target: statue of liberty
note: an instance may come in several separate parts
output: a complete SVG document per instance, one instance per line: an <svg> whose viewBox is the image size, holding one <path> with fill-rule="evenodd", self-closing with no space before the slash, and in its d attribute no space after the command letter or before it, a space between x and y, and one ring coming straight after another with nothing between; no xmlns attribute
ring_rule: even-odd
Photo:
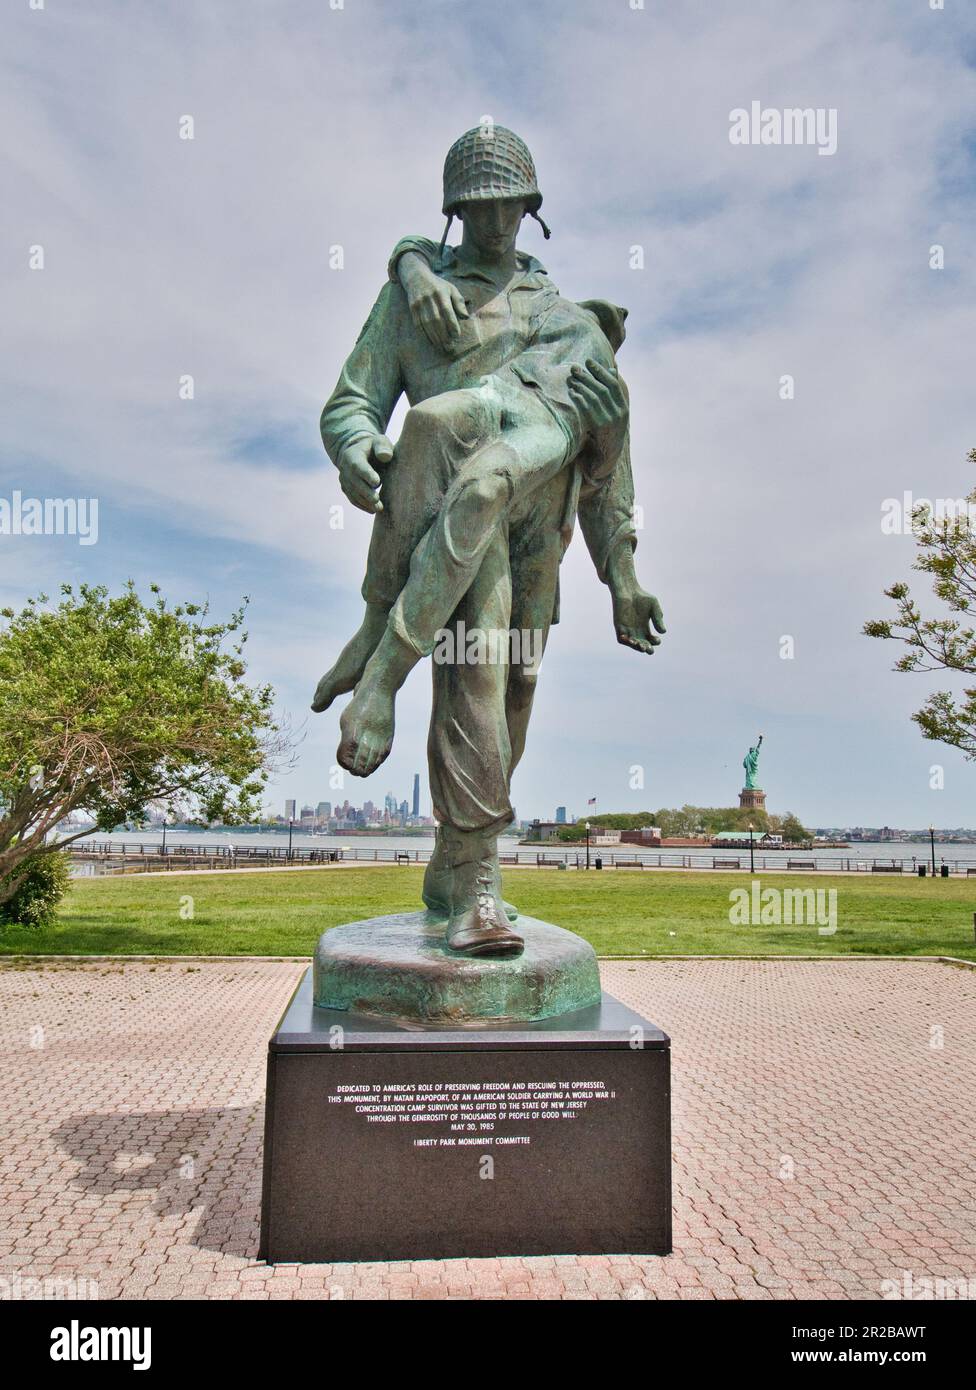
<svg viewBox="0 0 976 1390"><path fill-rule="evenodd" d="M757 744L749 748L748 752L743 761L743 765L746 774L744 786L744 790L753 790L757 788L757 783L756 779L761 745L764 737L760 734Z"/></svg>

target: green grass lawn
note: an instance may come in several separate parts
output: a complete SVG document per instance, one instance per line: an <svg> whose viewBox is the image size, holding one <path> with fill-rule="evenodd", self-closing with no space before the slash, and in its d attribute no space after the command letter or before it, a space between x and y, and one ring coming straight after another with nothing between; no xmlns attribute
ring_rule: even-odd
<svg viewBox="0 0 976 1390"><path fill-rule="evenodd" d="M763 889L836 889L837 929L834 935L819 935L816 925L734 925L729 922L730 889L750 886L747 874L612 871L583 873L528 869L505 872L505 893L524 912L580 933L601 955L746 954L937 954L976 959L973 925L976 885L966 881L844 875L772 875L759 879ZM257 954L309 956L321 931L344 922L419 906L421 868L366 868L216 875L190 873L149 878L134 876L74 881L55 926L37 931L10 927L0 935L0 954ZM193 919L181 919L182 895L193 895Z"/></svg>

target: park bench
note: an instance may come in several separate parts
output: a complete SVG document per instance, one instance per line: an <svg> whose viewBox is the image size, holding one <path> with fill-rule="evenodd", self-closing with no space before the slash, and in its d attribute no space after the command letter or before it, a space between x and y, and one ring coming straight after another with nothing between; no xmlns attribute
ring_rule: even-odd
<svg viewBox="0 0 976 1390"><path fill-rule="evenodd" d="M536 859L537 866L558 866L566 861L555 857L551 857L537 854Z"/></svg>
<svg viewBox="0 0 976 1390"><path fill-rule="evenodd" d="M519 861L517 853L514 855L499 855L499 864L517 865Z"/></svg>
<svg viewBox="0 0 976 1390"><path fill-rule="evenodd" d="M799 860L787 860L787 869L803 869L816 870L817 866L815 861Z"/></svg>
<svg viewBox="0 0 976 1390"><path fill-rule="evenodd" d="M412 861L408 852L396 852L396 863L399 864L404 863L408 864Z"/></svg>
<svg viewBox="0 0 976 1390"><path fill-rule="evenodd" d="M719 868L726 869L731 868L738 869L741 867L739 859L734 860L713 858L712 863L712 867L717 869Z"/></svg>
<svg viewBox="0 0 976 1390"><path fill-rule="evenodd" d="M967 877L976 875L976 866L967 866L966 873Z"/></svg>
<svg viewBox="0 0 976 1390"><path fill-rule="evenodd" d="M870 869L874 873L903 873L903 865L899 864L883 865L873 864Z"/></svg>
<svg viewBox="0 0 976 1390"><path fill-rule="evenodd" d="M616 868L632 868L643 869L644 865L644 861L638 858L632 859L624 859L614 858L613 865Z"/></svg>

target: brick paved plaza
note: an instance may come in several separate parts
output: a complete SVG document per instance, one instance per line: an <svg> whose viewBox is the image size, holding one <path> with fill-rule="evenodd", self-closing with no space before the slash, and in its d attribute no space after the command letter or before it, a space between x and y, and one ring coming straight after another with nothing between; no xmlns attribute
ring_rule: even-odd
<svg viewBox="0 0 976 1390"><path fill-rule="evenodd" d="M100 1297L391 1298L879 1298L883 1280L976 1279L973 1157L976 1104L976 972L926 960L605 962L604 986L673 1035L675 1251L669 1258L573 1257L268 1267L257 1261L266 1043L304 966L289 960L8 963L0 967L1 1063L0 1288L30 1297L33 1280L94 1280Z"/></svg>

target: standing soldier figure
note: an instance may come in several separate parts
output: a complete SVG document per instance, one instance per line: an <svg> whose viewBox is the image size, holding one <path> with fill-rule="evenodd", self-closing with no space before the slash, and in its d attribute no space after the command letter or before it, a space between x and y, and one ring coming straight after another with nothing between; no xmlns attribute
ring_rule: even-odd
<svg viewBox="0 0 976 1390"><path fill-rule="evenodd" d="M618 641L651 654L665 628L659 602L637 583L626 389L616 370L614 351L622 343L625 311L600 300L577 304L562 298L538 261L515 249L523 216L537 217L542 200L530 151L513 132L492 125L469 131L450 148L444 168L444 213L464 226L459 248L410 236L395 247L389 276L322 414L322 437L348 500L375 516L363 593L367 609L359 630L317 688L312 709L325 710L339 693L355 691L341 718L340 763L356 775L369 776L393 746L395 695L415 664L430 653L449 623L490 633L537 632L540 651L558 614L558 572L577 514L599 576L610 588ZM470 664L461 659L433 666L434 696L428 747L431 791L439 831L422 892L431 916L445 923L448 946L464 954L505 956L523 949L501 897L496 835L512 821L511 774L522 753L537 675L536 665L505 661ZM384 431L402 392L411 405L395 450Z"/></svg>

